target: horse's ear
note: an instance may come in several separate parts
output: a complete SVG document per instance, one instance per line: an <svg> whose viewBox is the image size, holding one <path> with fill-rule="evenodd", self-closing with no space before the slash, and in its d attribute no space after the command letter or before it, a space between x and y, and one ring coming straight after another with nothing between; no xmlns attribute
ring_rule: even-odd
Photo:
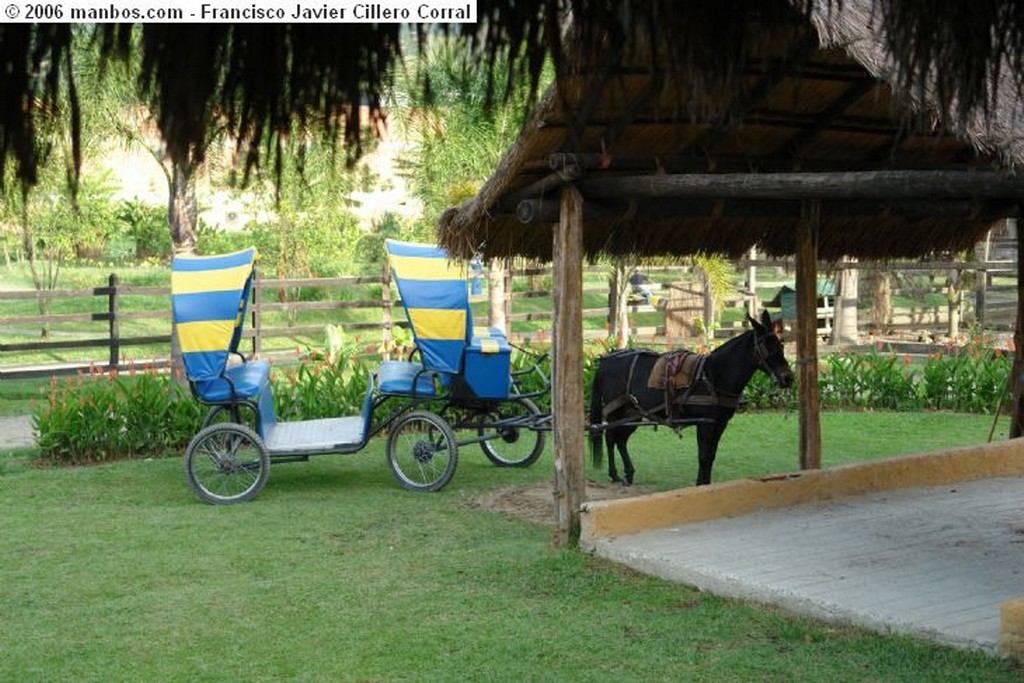
<svg viewBox="0 0 1024 683"><path fill-rule="evenodd" d="M769 314L767 310L762 310L762 324L765 330L773 330L773 323Z"/></svg>
<svg viewBox="0 0 1024 683"><path fill-rule="evenodd" d="M765 329L756 319L752 317L748 313L747 318L751 325L753 329L759 332L763 333Z"/></svg>

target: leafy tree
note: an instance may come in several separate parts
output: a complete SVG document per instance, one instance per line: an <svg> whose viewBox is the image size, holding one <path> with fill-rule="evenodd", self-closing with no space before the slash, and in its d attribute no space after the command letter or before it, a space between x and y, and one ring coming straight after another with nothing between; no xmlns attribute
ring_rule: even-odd
<svg viewBox="0 0 1024 683"><path fill-rule="evenodd" d="M490 77L482 65L469 59L465 51L443 37L436 37L419 58L397 75L394 97L405 117L405 122L419 142L410 166L412 187L424 204L424 217L414 229L421 235L431 235L442 210L475 194L520 130L526 117L530 91L529 80L525 77L512 88L512 93L504 104L496 106L488 96ZM545 83L553 77L553 70L547 68Z"/></svg>

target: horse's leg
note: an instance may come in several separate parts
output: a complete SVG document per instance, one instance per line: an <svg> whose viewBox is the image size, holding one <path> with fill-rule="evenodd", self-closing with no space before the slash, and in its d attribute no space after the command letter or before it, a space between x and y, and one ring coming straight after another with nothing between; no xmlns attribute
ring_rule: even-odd
<svg viewBox="0 0 1024 683"><path fill-rule="evenodd" d="M615 447L617 443L617 428L611 428L605 430L606 447L608 458L608 474L610 481L614 483L620 481L615 464Z"/></svg>
<svg viewBox="0 0 1024 683"><path fill-rule="evenodd" d="M697 425L698 465L697 486L711 484L712 470L719 442L725 427L725 422L717 421L711 424L701 424Z"/></svg>
<svg viewBox="0 0 1024 683"><path fill-rule="evenodd" d="M637 427L628 427L622 429L620 434L619 445L620 454L623 462L624 478L623 482L627 485L631 485L633 481L635 470L627 448L628 440L632 433L636 431Z"/></svg>

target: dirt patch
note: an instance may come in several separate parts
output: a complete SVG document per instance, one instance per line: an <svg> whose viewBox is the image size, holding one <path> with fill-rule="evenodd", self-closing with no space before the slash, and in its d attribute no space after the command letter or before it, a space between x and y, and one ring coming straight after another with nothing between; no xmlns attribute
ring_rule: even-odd
<svg viewBox="0 0 1024 683"><path fill-rule="evenodd" d="M476 497L473 502L480 507L523 518L536 523L553 524L555 519L553 490L551 482L526 486L513 486L496 489ZM617 484L601 484L593 482L587 482L586 500L601 500L625 498L643 495L653 492L654 488L638 486L624 486Z"/></svg>

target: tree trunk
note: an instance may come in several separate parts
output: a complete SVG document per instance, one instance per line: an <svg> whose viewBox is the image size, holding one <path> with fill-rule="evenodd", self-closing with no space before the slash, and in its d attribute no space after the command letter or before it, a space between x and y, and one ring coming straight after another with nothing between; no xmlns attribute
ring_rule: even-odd
<svg viewBox="0 0 1024 683"><path fill-rule="evenodd" d="M173 162L172 169L168 205L168 223L175 254L192 254L195 250L197 239L197 206L195 188L194 168L190 161Z"/></svg>
<svg viewBox="0 0 1024 683"><path fill-rule="evenodd" d="M836 295L832 334L830 341L833 345L856 344L858 340L857 313L859 277L855 259L846 259L844 263L845 267L837 273L838 286Z"/></svg>
<svg viewBox="0 0 1024 683"><path fill-rule="evenodd" d="M168 222L175 255L189 255L194 254L197 240L197 206L195 192L194 166L189 160L173 162L169 179ZM181 350L176 325L172 325L170 349L170 364L173 380L179 384L186 385L187 379L181 355Z"/></svg>
<svg viewBox="0 0 1024 683"><path fill-rule="evenodd" d="M873 334L880 335L886 333L892 313L891 298L891 274L885 269L879 268L874 271L872 278L872 294L873 302L871 314L871 323Z"/></svg>
<svg viewBox="0 0 1024 683"><path fill-rule="evenodd" d="M962 299L962 273L958 270L951 270L947 280L948 324L948 338L953 339L959 336L960 330L961 309Z"/></svg>
<svg viewBox="0 0 1024 683"><path fill-rule="evenodd" d="M615 261L609 281L609 299L610 335L615 341L616 348L623 349L627 347L629 335L628 301L630 292L629 269L622 261Z"/></svg>
<svg viewBox="0 0 1024 683"><path fill-rule="evenodd" d="M491 259L489 266L488 285L488 326L502 330L507 335L509 331L505 311L505 300L506 296L505 277L506 264L505 259Z"/></svg>

